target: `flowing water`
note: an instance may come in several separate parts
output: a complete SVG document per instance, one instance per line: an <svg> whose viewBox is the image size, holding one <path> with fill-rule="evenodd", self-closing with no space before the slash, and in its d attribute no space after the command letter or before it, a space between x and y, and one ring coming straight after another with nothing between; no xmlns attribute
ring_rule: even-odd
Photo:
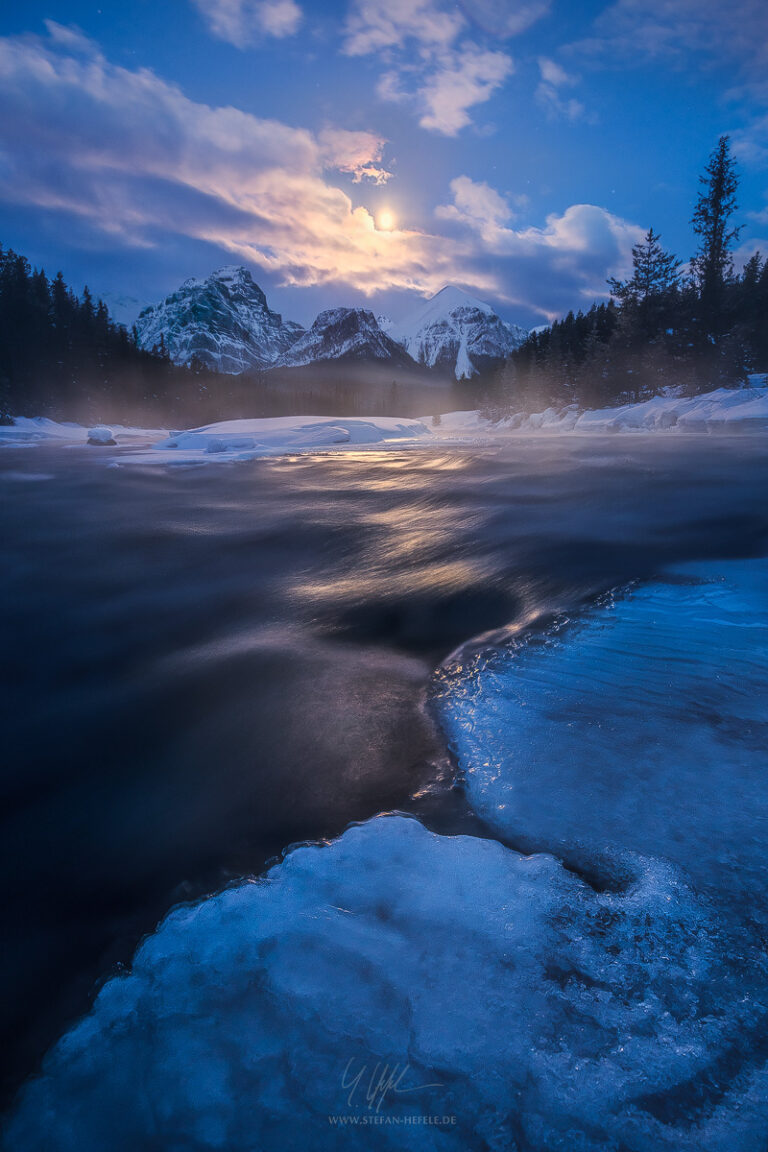
<svg viewBox="0 0 768 1152"><path fill-rule="evenodd" d="M344 1133L353 1146L542 1149L764 1148L768 808L762 787L766 764L768 461L762 437L525 437L496 447L451 446L284 458L198 468L106 467L114 449L6 449L2 458L3 813L4 921L2 1054L8 1098L70 1027L14 1105L8 1148L335 1148L339 1113L368 1117L360 1131ZM349 1092L349 1076L382 1060L408 1068L414 1095L392 1091L375 1109ZM258 884L237 882L304 840ZM439 1113L440 1124L406 1120L413 1111Z"/></svg>

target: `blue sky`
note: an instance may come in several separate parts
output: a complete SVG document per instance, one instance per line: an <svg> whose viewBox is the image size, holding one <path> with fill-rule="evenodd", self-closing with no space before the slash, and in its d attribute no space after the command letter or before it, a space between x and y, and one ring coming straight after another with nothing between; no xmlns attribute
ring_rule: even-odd
<svg viewBox="0 0 768 1152"><path fill-rule="evenodd" d="M690 218L700 172L720 133L731 133L742 176L740 219L743 250L768 249L768 4L763 0L733 0L728 6L693 0L519 0L472 0L458 5L431 0L352 0L321 4L298 0L126 0L119 4L29 0L0 16L0 240L77 285L151 301L223 264L244 263L265 290L273 307L304 323L329 304L361 303L399 318L419 298L452 281L489 300L509 319L529 326L588 303L604 289L606 276L625 271L632 243L652 224L683 259L693 251Z"/></svg>

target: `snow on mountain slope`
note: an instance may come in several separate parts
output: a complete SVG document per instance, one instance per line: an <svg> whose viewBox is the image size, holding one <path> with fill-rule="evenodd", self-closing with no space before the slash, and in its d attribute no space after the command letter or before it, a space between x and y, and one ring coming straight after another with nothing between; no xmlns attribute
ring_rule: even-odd
<svg viewBox="0 0 768 1152"><path fill-rule="evenodd" d="M151 306L151 301L130 295L112 291L101 292L97 291L93 294L97 299L101 299L106 305L109 311L111 319L129 329L135 324L141 312Z"/></svg>
<svg viewBox="0 0 768 1152"><path fill-rule="evenodd" d="M275 363L275 367L292 367L332 360L388 360L400 365L407 364L410 360L402 347L382 330L372 312L357 308L335 308L321 312L312 325Z"/></svg>
<svg viewBox="0 0 768 1152"><path fill-rule="evenodd" d="M142 311L137 320L140 347L150 350L163 344L174 363L189 365L194 356L210 369L231 374L268 367L300 337L304 330L299 324L284 321L280 315L270 310L264 294L246 269L239 267L224 267L204 280L190 279L163 301Z"/></svg>
<svg viewBox="0 0 768 1152"><path fill-rule="evenodd" d="M527 335L526 329L505 323L488 304L453 286L447 286L430 299L409 318L392 326L391 335L403 345L414 360L430 367L452 367L457 379L467 379L508 355L523 342Z"/></svg>

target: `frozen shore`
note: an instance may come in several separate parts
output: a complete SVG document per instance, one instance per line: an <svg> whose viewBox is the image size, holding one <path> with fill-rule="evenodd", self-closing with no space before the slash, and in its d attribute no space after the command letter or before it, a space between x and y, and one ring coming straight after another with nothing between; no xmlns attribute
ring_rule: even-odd
<svg viewBox="0 0 768 1152"><path fill-rule="evenodd" d="M103 452L113 447L133 450L119 453L120 462L186 464L235 461L288 454L429 445L450 442L483 444L520 436L553 434L680 433L721 434L759 433L768 431L768 383L765 376L754 376L749 387L717 390L697 396L660 395L636 405L581 411L574 405L532 413L518 412L494 421L476 409L408 420L396 417L344 417L294 416L230 420L188 430L144 429L116 425L91 427L41 418L18 418L13 425L0 427L0 447L19 447L40 444L89 445Z"/></svg>

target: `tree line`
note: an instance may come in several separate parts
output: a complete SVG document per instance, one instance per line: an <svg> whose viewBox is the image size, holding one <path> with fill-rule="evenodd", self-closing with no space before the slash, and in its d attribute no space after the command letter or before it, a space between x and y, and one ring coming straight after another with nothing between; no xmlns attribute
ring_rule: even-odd
<svg viewBox="0 0 768 1152"><path fill-rule="evenodd" d="M139 349L135 333L112 321L104 301L94 299L87 286L79 296L65 282L61 272L50 280L43 269L33 268L25 257L0 246L0 422L10 423L13 416L40 416L76 421L165 422L215 419L226 414L227 403L238 386L230 379L205 370L199 364L190 369L174 366L162 347L151 352Z"/></svg>
<svg viewBox="0 0 768 1152"><path fill-rule="evenodd" d="M722 136L700 177L700 188L691 223L699 244L686 269L676 256L666 251L653 227L633 249L633 273L627 280L609 279L610 300L564 317L542 331L532 333L504 364L489 385L492 402L521 410L572 403L588 408L639 401L675 384L689 394L742 384L750 373L768 371L768 261L757 251L737 274L733 255L741 228L734 226L739 178L728 136Z"/></svg>

